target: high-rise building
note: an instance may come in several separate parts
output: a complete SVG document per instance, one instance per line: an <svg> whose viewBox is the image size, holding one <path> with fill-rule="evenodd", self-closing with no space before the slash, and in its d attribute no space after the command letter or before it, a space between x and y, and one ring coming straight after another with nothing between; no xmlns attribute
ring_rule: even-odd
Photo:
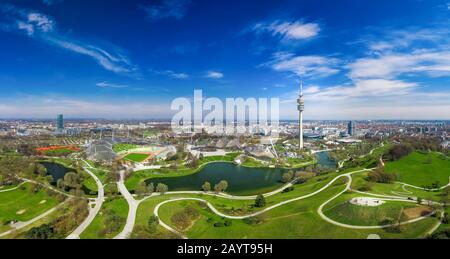
<svg viewBox="0 0 450 259"><path fill-rule="evenodd" d="M305 108L304 106L303 89L303 82L301 79L300 88L300 92L299 97L297 101L298 105L299 117L299 148L301 151L304 147L303 134L303 112Z"/></svg>
<svg viewBox="0 0 450 259"><path fill-rule="evenodd" d="M355 123L352 121L351 120L348 124L348 135L353 136L355 133Z"/></svg>
<svg viewBox="0 0 450 259"><path fill-rule="evenodd" d="M57 132L62 132L64 129L64 121L63 114L59 114L58 116L57 114L56 123L56 128Z"/></svg>

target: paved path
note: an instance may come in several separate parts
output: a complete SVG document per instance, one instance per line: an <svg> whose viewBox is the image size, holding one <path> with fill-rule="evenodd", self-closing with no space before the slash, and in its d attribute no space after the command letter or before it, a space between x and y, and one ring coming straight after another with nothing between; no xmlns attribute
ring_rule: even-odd
<svg viewBox="0 0 450 259"><path fill-rule="evenodd" d="M104 201L104 186L96 175L90 171L91 166L84 160L82 161L88 166L83 169L92 177L93 177L98 187L98 196L95 200L95 204L94 208L89 207L89 214L87 218L66 238L69 239L79 239L81 234L83 233L92 222L99 212L101 208Z"/></svg>
<svg viewBox="0 0 450 259"><path fill-rule="evenodd" d="M326 189L333 184L338 180L343 177L348 177L351 179L350 175L361 172L372 170L373 169L363 169L365 170L360 170L350 173L340 175L334 178L334 179L318 190L309 194L295 198L284 201L281 202L254 213L243 216L232 216L224 214L219 211L211 204L207 201L199 198L177 198L165 201L160 203L155 207L154 211L154 215L158 217L160 222L160 225L165 228L171 232L186 238L180 233L163 222L159 217L158 211L161 206L168 203L177 201L186 200L195 200L203 202L212 210L215 214L225 218L232 219L243 219L257 216L279 207L293 202L311 197L318 194ZM347 186L346 190L351 184L351 180ZM187 194L184 192L177 192L180 194Z"/></svg>
<svg viewBox="0 0 450 259"><path fill-rule="evenodd" d="M405 186L421 190L428 191L439 191L444 189L448 187L450 187L450 176L449 178L449 183L446 185L439 188L431 188L431 189L420 187L405 183L401 182L397 182L395 183L403 184Z"/></svg>
<svg viewBox="0 0 450 259"><path fill-rule="evenodd" d="M118 188L120 192L124 197L126 200L128 204L129 209L127 218L126 223L122 232L117 235L114 239L126 239L130 237L132 232L134 228L137 210L138 207L141 201L135 200L124 184L124 171L120 171L120 179L117 183Z"/></svg>
<svg viewBox="0 0 450 259"><path fill-rule="evenodd" d="M0 193L5 192L13 191L16 190L22 185L30 181L26 180L24 181L16 186L17 187L9 188L11 189L0 190Z"/></svg>
<svg viewBox="0 0 450 259"><path fill-rule="evenodd" d="M329 203L341 195L348 191L352 191L351 187L352 181L351 174L347 174L348 180L346 187L343 191L326 201L318 208L317 212L322 219L334 225L341 227L353 229L380 229L399 225L403 225L413 223L424 219L430 216L436 214L433 212L425 216L410 220L402 222L399 224L390 224L375 226L359 226L346 224L335 221L327 217L323 212L323 208ZM380 198L380 200L387 201L396 201L416 203L416 200L409 200L402 197L397 197L381 195L375 195L378 196L388 197L386 198ZM365 193L363 192L357 192L360 193Z"/></svg>
<svg viewBox="0 0 450 259"><path fill-rule="evenodd" d="M284 205L293 202L311 197L320 193L329 187L342 177L348 178L348 181L344 190L322 204L317 211L320 217L324 220L336 226L355 229L377 229L395 226L398 224L393 224L378 226L357 226L340 223L333 220L324 215L322 211L326 205L347 191L351 190L352 179L351 175L361 172L372 170L371 168L340 175L335 178L320 189L307 195L302 196L281 202L257 212L243 216L232 216L224 214L217 210L212 204L205 200L200 198L176 198L164 201L156 205L154 209L154 215L158 217L160 225L169 231L186 239L187 237L162 221L159 216L159 210L161 206L168 203L185 200L193 200L205 203L210 208L212 212L221 217L231 219L243 219L257 216ZM389 196L380 195L386 197L380 199L387 201L398 201L415 203L415 200L409 200L403 197ZM402 222L398 225L403 225L413 223L427 218L435 213L434 211L428 215L414 219ZM173 192L170 194L179 194L196 193L198 192Z"/></svg>

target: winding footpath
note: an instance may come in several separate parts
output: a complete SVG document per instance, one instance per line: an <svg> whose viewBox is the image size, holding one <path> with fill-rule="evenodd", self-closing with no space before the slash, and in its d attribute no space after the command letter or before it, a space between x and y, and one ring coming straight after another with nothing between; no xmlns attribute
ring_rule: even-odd
<svg viewBox="0 0 450 259"><path fill-rule="evenodd" d="M22 185L28 182L31 182L28 180L26 180L22 182L16 186L12 188L3 190L0 190L0 193L2 193L16 190Z"/></svg>
<svg viewBox="0 0 450 259"><path fill-rule="evenodd" d="M94 202L95 204L94 208L89 207L89 216L65 239L80 239L80 236L87 228L92 222L99 212L102 206L105 199L104 194L104 187L102 183L96 175L89 170L92 169L92 166L84 160L81 160L87 165L84 169L95 181L97 185L98 189L98 196L95 200Z"/></svg>
<svg viewBox="0 0 450 259"><path fill-rule="evenodd" d="M436 213L434 212L427 215L410 220L402 222L398 224L390 224L375 226L359 226L346 224L335 221L327 217L323 212L323 208L332 201L348 191L352 191L363 194L383 197L379 200L388 201L392 201L416 203L416 200L403 197L395 196L379 195L351 190L352 180L352 175L358 173L372 170L374 169L364 169L340 175L334 178L334 179L318 190L309 194L281 202L257 212L243 216L232 216L224 214L216 209L212 204L205 200L200 198L175 198L164 201L156 205L153 211L154 215L158 217L160 225L169 231L187 240L187 237L161 220L159 216L159 211L162 206L169 203L186 200L192 200L202 202L206 204L212 212L221 217L231 219L243 219L257 216L284 205L297 201L311 197L320 193L342 178L348 178L345 189L326 201L318 208L317 212L323 220L336 226L353 229L380 229L400 225L410 224L427 218ZM241 197L221 194L216 196L229 198L231 197L239 199L253 199L254 196ZM197 194L200 192L173 192L168 194ZM428 232L431 233L439 227L439 223ZM277 190L266 196L273 195L280 192L280 190ZM287 187L281 188L281 191Z"/></svg>

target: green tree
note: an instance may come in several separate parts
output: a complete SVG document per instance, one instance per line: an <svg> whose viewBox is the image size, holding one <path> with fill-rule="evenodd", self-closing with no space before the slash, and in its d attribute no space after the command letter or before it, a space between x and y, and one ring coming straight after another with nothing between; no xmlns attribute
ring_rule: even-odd
<svg viewBox="0 0 450 259"><path fill-rule="evenodd" d="M70 173L65 174L64 179L64 184L66 187L73 188L79 188L80 186L80 179L79 175L73 172L68 172Z"/></svg>
<svg viewBox="0 0 450 259"><path fill-rule="evenodd" d="M147 192L148 194L152 194L155 190L154 184L152 183L151 183L146 186Z"/></svg>
<svg viewBox="0 0 450 259"><path fill-rule="evenodd" d="M139 183L135 190L136 194L142 196L140 195L145 195L147 192L147 186L145 182L146 181L143 181Z"/></svg>
<svg viewBox="0 0 450 259"><path fill-rule="evenodd" d="M221 181L217 184L215 185L214 190L217 193L221 192L225 192L228 187L228 182L224 180Z"/></svg>
<svg viewBox="0 0 450 259"><path fill-rule="evenodd" d="M156 192L160 193L161 195L165 194L168 190L168 186L164 184L160 183L158 183L158 185L156 187Z"/></svg>
<svg viewBox="0 0 450 259"><path fill-rule="evenodd" d="M255 207L262 208L260 207L264 207L266 206L266 202L265 197L261 194L257 195L257 196L255 200Z"/></svg>
<svg viewBox="0 0 450 259"><path fill-rule="evenodd" d="M294 176L293 172L289 171L291 172L284 173L282 176L282 180L280 180L284 183L287 183L292 181L293 180L293 176Z"/></svg>
<svg viewBox="0 0 450 259"><path fill-rule="evenodd" d="M151 233L155 233L157 230L158 224L159 226L159 221L158 217L153 215L154 216L150 216L148 220L148 231Z"/></svg>
<svg viewBox="0 0 450 259"><path fill-rule="evenodd" d="M211 190L211 184L209 182L205 182L202 186L202 190L205 192L210 192Z"/></svg>

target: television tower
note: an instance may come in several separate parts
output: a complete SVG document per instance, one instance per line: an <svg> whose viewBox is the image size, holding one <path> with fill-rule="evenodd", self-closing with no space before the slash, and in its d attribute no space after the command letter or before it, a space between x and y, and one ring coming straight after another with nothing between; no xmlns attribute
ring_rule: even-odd
<svg viewBox="0 0 450 259"><path fill-rule="evenodd" d="M303 135L303 112L305 108L304 106L303 89L303 80L301 80L300 85L300 91L299 98L297 99L299 115L299 150L303 150L304 146Z"/></svg>

